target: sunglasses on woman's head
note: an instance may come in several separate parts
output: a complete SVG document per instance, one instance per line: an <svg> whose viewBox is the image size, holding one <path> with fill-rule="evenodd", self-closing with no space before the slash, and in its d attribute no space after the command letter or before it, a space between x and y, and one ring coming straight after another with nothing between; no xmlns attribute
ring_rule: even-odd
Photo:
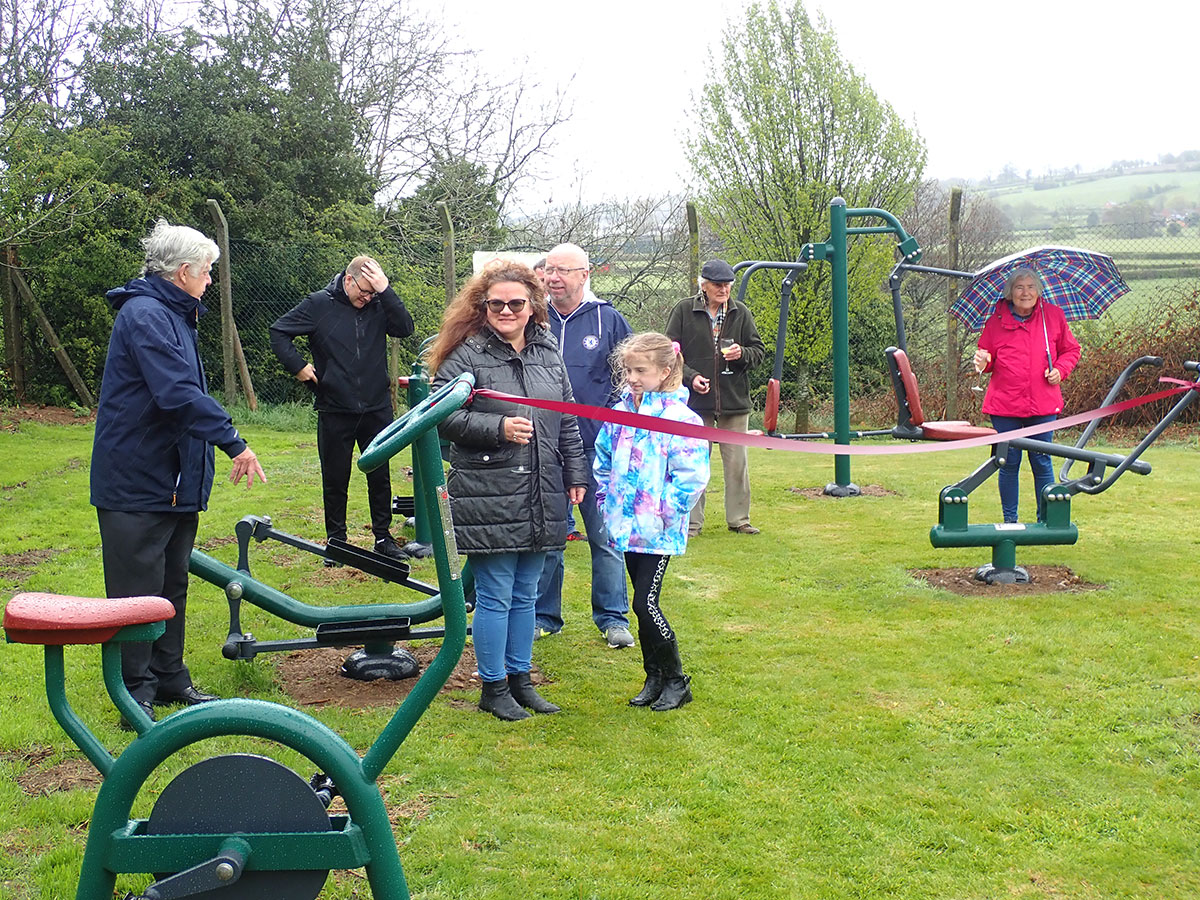
<svg viewBox="0 0 1200 900"><path fill-rule="evenodd" d="M488 299L484 301L484 305L493 313L500 313L506 306L512 313L519 313L525 306L528 301L523 298L517 298L505 301L498 299Z"/></svg>

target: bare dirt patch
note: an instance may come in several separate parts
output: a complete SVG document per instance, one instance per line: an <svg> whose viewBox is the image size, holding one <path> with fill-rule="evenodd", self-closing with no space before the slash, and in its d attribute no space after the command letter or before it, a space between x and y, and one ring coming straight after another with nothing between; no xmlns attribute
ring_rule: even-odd
<svg viewBox="0 0 1200 900"><path fill-rule="evenodd" d="M788 491L806 498L819 500L828 499L834 500L843 499L824 493L824 487L811 487L807 488L795 487L789 487ZM897 492L885 488L880 485L866 485L860 487L861 496L874 497L896 496Z"/></svg>
<svg viewBox="0 0 1200 900"><path fill-rule="evenodd" d="M44 747L36 747L29 750L5 754L5 758L28 762L28 767L16 780L26 795L41 796L72 789L98 787L102 781L101 776L88 760L80 756L71 756L49 767L42 764L54 754L54 750Z"/></svg>
<svg viewBox="0 0 1200 900"><path fill-rule="evenodd" d="M47 549L35 549L12 554L0 554L0 583L19 588L34 572L38 564L51 556L54 551Z"/></svg>
<svg viewBox="0 0 1200 900"><path fill-rule="evenodd" d="M402 702L420 676L400 681L378 680L364 683L339 674L342 662L356 648L319 648L288 653L280 662L276 675L282 688L293 700L302 705L331 705L349 707L395 706ZM443 693L462 690L475 691L480 690L480 681L476 673L476 661L472 647L468 645L442 690ZM423 673L441 648L436 644L423 644L413 647L401 644L415 656ZM530 678L534 684L542 684L547 681L535 667Z"/></svg>
<svg viewBox="0 0 1200 900"><path fill-rule="evenodd" d="M12 407L0 407L0 429L16 431L22 422L57 425L93 425L95 420L95 411L89 411L83 414L71 408L25 405Z"/></svg>
<svg viewBox="0 0 1200 900"><path fill-rule="evenodd" d="M963 596L1007 596L1029 594L1064 593L1079 593L1105 589L1106 585L1085 582L1068 567L1049 565L1025 566L1030 576L1030 582L1023 584L987 584L974 578L976 568L934 569L911 569L909 575L934 587L944 589Z"/></svg>

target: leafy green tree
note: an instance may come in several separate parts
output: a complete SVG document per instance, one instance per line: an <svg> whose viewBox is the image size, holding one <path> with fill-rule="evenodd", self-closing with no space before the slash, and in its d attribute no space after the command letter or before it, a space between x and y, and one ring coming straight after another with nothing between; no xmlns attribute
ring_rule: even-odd
<svg viewBox="0 0 1200 900"><path fill-rule="evenodd" d="M927 158L924 142L843 58L833 32L822 17L814 23L800 0L785 8L773 0L751 4L724 32L720 53L708 67L712 75L699 94L693 119L698 124L686 147L699 192L698 209L734 259L793 260L804 244L826 239L831 199L840 195L852 207L879 207L898 213L908 207ZM797 284L787 325L786 362L793 366L797 381L798 428L805 428L808 371L830 355L829 266L816 264ZM888 241L856 238L850 248L849 271L852 318L856 305L882 303L881 286L893 257ZM763 279L748 297L761 328L770 334L778 317L778 283ZM878 347L870 364L879 370L883 347Z"/></svg>
<svg viewBox="0 0 1200 900"><path fill-rule="evenodd" d="M205 34L191 27L147 33L143 22L130 20L130 8L117 5L111 19L97 27L98 39L81 66L82 89L74 111L81 125L119 126L129 134L125 171L144 191L177 211L188 209L193 221L207 221L206 197L220 198L233 233L245 238L270 237L277 239L306 234L316 214L344 200L370 206L375 186L362 156L355 148L358 114L337 96L337 73L331 63L303 55L299 40L277 30L268 15L252 7L236 21L214 21L232 29Z"/></svg>

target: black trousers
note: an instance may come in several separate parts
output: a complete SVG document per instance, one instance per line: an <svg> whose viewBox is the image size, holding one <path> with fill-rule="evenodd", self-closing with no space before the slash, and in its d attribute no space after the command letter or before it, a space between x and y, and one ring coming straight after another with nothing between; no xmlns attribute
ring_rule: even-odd
<svg viewBox="0 0 1200 900"><path fill-rule="evenodd" d="M675 638L675 634L660 607L659 602L663 579L671 556L626 551L624 555L627 570L633 586L632 607L638 622L638 635L644 649L671 643Z"/></svg>
<svg viewBox="0 0 1200 900"><path fill-rule="evenodd" d="M361 452L393 420L390 407L361 414L320 412L318 416L317 439L321 467L326 537L345 540L347 536L346 511L353 450L356 442ZM366 476L372 531L377 541L390 533L392 497L389 466L385 464Z"/></svg>
<svg viewBox="0 0 1200 900"><path fill-rule="evenodd" d="M161 596L169 600L175 608L175 616L166 622L166 632L155 642L122 642L122 674L126 687L137 702L151 702L157 697L175 697L192 685L190 674L183 660L189 559L198 528L198 512L167 513L127 512L97 509L107 597Z"/></svg>

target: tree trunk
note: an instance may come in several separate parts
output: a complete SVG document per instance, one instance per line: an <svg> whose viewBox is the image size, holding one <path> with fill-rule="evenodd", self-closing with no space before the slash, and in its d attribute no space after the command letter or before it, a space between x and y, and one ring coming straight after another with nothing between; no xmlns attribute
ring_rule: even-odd
<svg viewBox="0 0 1200 900"><path fill-rule="evenodd" d="M797 364L796 389L796 411L794 425L794 432L800 434L809 433L810 426L809 421L810 403L809 380L808 364L800 360Z"/></svg>

